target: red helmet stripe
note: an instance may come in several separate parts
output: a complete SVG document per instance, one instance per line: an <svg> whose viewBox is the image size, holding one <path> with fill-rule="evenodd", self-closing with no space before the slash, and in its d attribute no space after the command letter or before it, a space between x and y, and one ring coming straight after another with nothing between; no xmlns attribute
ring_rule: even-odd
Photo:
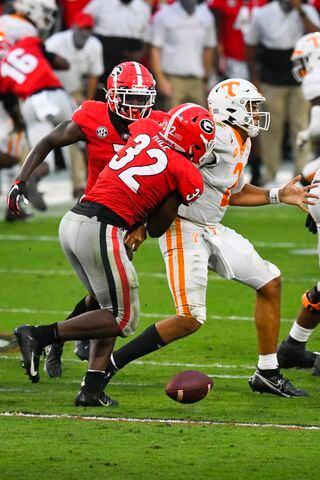
<svg viewBox="0 0 320 480"><path fill-rule="evenodd" d="M163 135L164 135L166 138L169 133L173 124L173 123L178 116L182 113L190 108L197 107L199 106L193 103L188 103L179 109L173 114L168 122L167 126Z"/></svg>

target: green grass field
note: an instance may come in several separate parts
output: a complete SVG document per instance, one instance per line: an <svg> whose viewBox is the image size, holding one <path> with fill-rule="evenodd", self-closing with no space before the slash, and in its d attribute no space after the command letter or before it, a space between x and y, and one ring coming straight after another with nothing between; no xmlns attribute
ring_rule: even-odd
<svg viewBox="0 0 320 480"><path fill-rule="evenodd" d="M319 477L320 404L320 378L312 377L308 370L291 370L285 373L295 384L310 391L310 398L290 399L251 393L247 381L257 361L257 344L253 317L255 293L236 282L222 280L211 274L207 294L208 321L199 332L136 362L119 372L109 387L109 394L119 401L119 406L107 409L80 409L72 405L86 366L74 357L71 343L64 351L63 378L50 380L43 371L39 385L31 385L20 366L18 351L1 352L0 357L0 431L1 437L0 480L77 479L81 478L140 479L262 479L315 479ZM38 324L61 321L85 292L64 258L57 239L57 229L60 216L38 216L27 223L15 224L0 223L0 333L11 333L14 327L23 323ZM283 273L283 296L281 338L285 337L300 306L301 294L317 282L319 274L318 259L315 253L318 239L303 228L305 214L293 208L281 206L251 209L231 209L224 222L251 240L263 257L275 263ZM173 313L173 304L166 282L163 262L156 241L149 239L136 255L134 261L140 279L141 320L138 333L151 323ZM205 400L193 405L184 405L174 402L164 394L164 388L169 379L178 372L189 368L201 370L214 378L213 390ZM320 328L309 341L310 349L319 350ZM5 411L11 414L22 413L26 416L4 416ZM314 429L295 428L301 426L318 427ZM78 416L92 417L86 420Z"/></svg>

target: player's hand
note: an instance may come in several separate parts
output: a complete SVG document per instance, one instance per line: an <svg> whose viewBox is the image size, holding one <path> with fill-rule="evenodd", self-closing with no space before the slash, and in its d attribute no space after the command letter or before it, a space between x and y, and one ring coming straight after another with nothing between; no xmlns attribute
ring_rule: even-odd
<svg viewBox="0 0 320 480"><path fill-rule="evenodd" d="M306 218L305 225L305 226L311 233L316 234L318 230L317 229L317 225L313 218L311 214L309 213Z"/></svg>
<svg viewBox="0 0 320 480"><path fill-rule="evenodd" d="M137 250L141 244L145 241L146 237L146 227L143 225L141 225L129 233L127 232L124 239L124 242L127 248L128 248L133 252Z"/></svg>
<svg viewBox="0 0 320 480"><path fill-rule="evenodd" d="M302 149L304 146L309 140L309 134L308 130L302 130L298 132L296 140L296 146L300 149Z"/></svg>
<svg viewBox="0 0 320 480"><path fill-rule="evenodd" d="M27 190L25 182L18 180L12 185L12 186L8 194L7 199L7 205L9 209L12 213L16 215L20 215L21 213L19 202L20 200L24 200L23 201L26 206L28 203L27 194Z"/></svg>
<svg viewBox="0 0 320 480"><path fill-rule="evenodd" d="M315 203L314 199L318 199L318 196L310 192L313 188L318 187L320 183L315 183L304 187L296 185L301 180L301 175L299 175L290 180L285 186L280 189L279 194L279 198L282 203L284 203L298 206L300 208L304 211L308 213L308 208L304 205L314 205Z"/></svg>

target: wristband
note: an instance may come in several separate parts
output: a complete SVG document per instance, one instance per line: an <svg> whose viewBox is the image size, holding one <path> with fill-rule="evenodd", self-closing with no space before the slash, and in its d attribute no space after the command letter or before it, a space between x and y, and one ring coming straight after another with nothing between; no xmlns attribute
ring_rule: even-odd
<svg viewBox="0 0 320 480"><path fill-rule="evenodd" d="M270 204L280 204L281 202L279 196L280 188L271 188L269 192L269 196Z"/></svg>

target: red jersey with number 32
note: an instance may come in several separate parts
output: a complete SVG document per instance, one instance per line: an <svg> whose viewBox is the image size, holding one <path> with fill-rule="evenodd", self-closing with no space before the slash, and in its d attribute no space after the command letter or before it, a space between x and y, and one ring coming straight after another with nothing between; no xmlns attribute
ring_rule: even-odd
<svg viewBox="0 0 320 480"><path fill-rule="evenodd" d="M0 63L0 89L1 93L11 93L22 99L25 99L38 91L53 88L63 88L61 83L56 76L51 66L43 54L42 45L42 40L37 37L27 37L16 43L14 45L3 58Z"/></svg>
<svg viewBox="0 0 320 480"><path fill-rule="evenodd" d="M190 205L203 193L203 179L198 169L185 156L170 148L159 136L160 125L152 119L143 119L130 125L129 130L132 135L127 144L109 163L100 174L96 183L88 195L84 196L83 201L97 202L109 208L125 220L129 227L144 219L146 215L152 211L173 191L178 191L185 205Z"/></svg>
<svg viewBox="0 0 320 480"><path fill-rule="evenodd" d="M88 150L88 176L85 190L85 194L89 193L91 189L94 185L100 173L109 162L114 155L127 143L129 136L128 131L121 134L117 131L110 118L108 104L104 102L96 101L85 101L73 114L72 121L76 123L82 131L86 137ZM165 113L161 111L152 111L149 117L157 121L161 121L165 117Z"/></svg>

